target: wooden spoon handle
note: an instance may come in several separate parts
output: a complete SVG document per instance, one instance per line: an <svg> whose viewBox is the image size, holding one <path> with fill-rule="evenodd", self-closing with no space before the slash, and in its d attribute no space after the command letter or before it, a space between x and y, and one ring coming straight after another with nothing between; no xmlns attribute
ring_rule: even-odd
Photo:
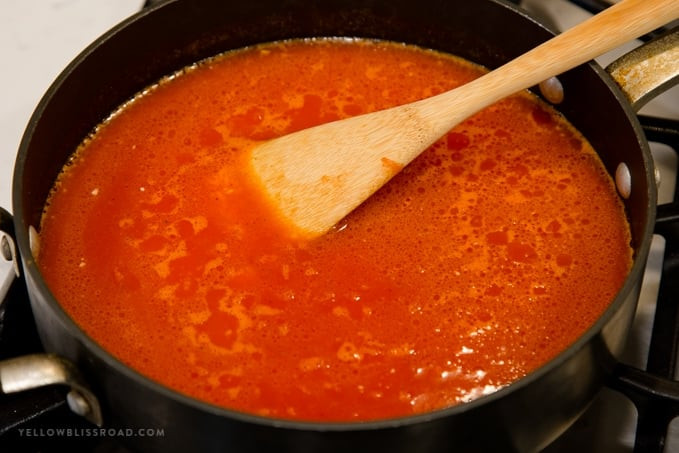
<svg viewBox="0 0 679 453"><path fill-rule="evenodd" d="M483 108L501 99L575 67L667 23L669 18L679 17L679 0L627 0L616 4L491 72L453 91L420 101L419 111L423 117L441 122L432 134L432 139L436 140L457 124Z"/></svg>

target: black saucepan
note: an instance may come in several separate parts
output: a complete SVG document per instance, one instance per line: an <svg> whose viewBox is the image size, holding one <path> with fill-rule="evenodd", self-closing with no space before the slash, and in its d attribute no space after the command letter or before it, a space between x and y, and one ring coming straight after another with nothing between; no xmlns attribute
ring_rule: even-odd
<svg viewBox="0 0 679 453"><path fill-rule="evenodd" d="M623 162L631 172L632 192L624 202L632 229L635 260L631 273L614 301L598 321L567 350L535 372L505 388L467 404L410 417L363 423L306 423L253 416L215 407L179 394L144 377L112 357L81 330L60 307L43 280L30 251L29 227L38 227L45 200L57 174L81 140L117 106L157 79L186 65L228 49L288 38L327 36L354 36L395 40L446 51L493 68L551 37L551 32L509 3L493 0L263 0L243 2L216 0L175 0L160 4L127 20L93 43L61 74L42 99L28 125L17 157L13 190L14 229L34 314L44 348L74 362L101 404L105 427L162 428L164 436L135 436L124 440L141 451L253 451L339 451L420 451L537 451L552 441L580 415L603 384L623 346L635 308L651 237L656 209L656 186L648 147L633 110L604 71L594 64L581 66L561 76L566 98L558 108L591 142L611 174Z"/></svg>

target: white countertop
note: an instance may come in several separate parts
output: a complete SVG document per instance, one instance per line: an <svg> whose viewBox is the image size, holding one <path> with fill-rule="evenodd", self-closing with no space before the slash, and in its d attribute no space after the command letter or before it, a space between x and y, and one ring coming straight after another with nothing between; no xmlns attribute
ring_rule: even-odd
<svg viewBox="0 0 679 453"><path fill-rule="evenodd" d="M11 212L11 182L16 152L28 120L43 94L62 69L82 50L104 32L120 21L141 9L144 0L0 0L0 54L3 62L0 72L0 206Z"/></svg>

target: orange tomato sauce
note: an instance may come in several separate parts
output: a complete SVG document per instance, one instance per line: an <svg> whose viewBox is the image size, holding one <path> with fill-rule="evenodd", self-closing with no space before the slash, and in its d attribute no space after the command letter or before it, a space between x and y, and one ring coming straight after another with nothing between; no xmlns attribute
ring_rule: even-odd
<svg viewBox="0 0 679 453"><path fill-rule="evenodd" d="M473 400L510 384L558 355L596 321L620 288L631 266L630 234L623 209L605 169L586 140L550 108L526 91L496 104L457 126L325 236L309 241L289 239L281 222L272 216L267 203L248 182L247 151L258 142L316 124L415 100L447 90L481 75L483 69L454 57L399 44L356 40L322 39L276 43L236 51L199 63L154 86L114 113L82 144L57 181L42 219L39 265L53 293L79 326L114 356L146 376L189 396L238 411L288 419L323 421L356 421L406 416Z"/></svg>

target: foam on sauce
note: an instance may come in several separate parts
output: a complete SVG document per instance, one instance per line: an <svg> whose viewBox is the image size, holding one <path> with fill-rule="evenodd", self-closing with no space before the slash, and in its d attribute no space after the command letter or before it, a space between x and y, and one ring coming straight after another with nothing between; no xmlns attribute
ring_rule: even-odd
<svg viewBox="0 0 679 453"><path fill-rule="evenodd" d="M525 92L488 108L455 128L328 234L311 242L290 241L249 184L243 156L254 143L313 125L430 96L480 76L482 69L456 58L399 44L366 41L310 40L272 44L232 52L200 64L148 90L110 118L80 148L60 177L43 216L39 265L53 293L81 327L114 356L145 375L183 393L219 405L261 415L304 420L367 420L402 416L466 402L507 385L555 357L592 325L621 287L631 264L630 232L610 178L587 141L552 110Z"/></svg>

